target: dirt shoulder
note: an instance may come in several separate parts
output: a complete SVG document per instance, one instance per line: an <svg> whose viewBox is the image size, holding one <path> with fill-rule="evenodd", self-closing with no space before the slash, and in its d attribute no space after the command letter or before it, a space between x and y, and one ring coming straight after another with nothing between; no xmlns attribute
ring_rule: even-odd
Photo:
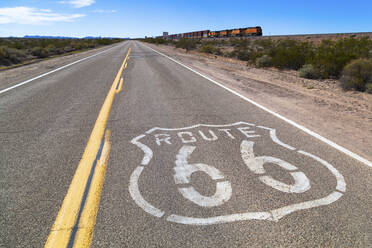
<svg viewBox="0 0 372 248"><path fill-rule="evenodd" d="M66 65L75 61L89 56L104 50L108 49L118 44L111 45L105 46L99 48L93 49L88 50L67 55L64 55L39 61L34 63L16 67L0 71L0 90L37 76L62 66Z"/></svg>
<svg viewBox="0 0 372 248"><path fill-rule="evenodd" d="M339 88L335 80L313 80L298 78L296 71L281 71L273 69L261 69L248 67L245 62L227 58L192 51L187 53L182 49L177 49L172 46L145 44L180 61L190 67L235 90L262 105L310 129L365 158L372 160L372 94L351 91L346 92Z"/></svg>

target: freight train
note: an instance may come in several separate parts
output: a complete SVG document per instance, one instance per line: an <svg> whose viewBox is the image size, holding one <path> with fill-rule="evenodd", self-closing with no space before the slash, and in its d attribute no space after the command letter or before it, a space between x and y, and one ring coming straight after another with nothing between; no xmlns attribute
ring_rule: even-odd
<svg viewBox="0 0 372 248"><path fill-rule="evenodd" d="M237 37L258 36L262 36L262 27L258 26L256 27L241 28L228 30L214 31L207 30L192 32L178 34L174 34L163 36L159 36L155 38L158 38L171 39L171 40L175 39L186 38L216 38Z"/></svg>

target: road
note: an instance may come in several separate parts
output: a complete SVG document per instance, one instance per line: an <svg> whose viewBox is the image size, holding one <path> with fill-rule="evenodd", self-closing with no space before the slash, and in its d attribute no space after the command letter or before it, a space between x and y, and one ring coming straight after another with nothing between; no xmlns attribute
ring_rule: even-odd
<svg viewBox="0 0 372 248"><path fill-rule="evenodd" d="M1 192L0 247L43 247L47 241L57 247L64 243L70 246L82 244L94 247L372 247L372 167L352 157L216 84L137 41L126 41L105 52L0 94L0 140ZM52 240L65 240L58 244Z"/></svg>

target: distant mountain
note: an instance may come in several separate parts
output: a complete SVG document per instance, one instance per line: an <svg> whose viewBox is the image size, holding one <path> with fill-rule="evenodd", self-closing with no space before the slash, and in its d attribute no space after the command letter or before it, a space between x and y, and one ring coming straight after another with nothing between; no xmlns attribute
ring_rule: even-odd
<svg viewBox="0 0 372 248"><path fill-rule="evenodd" d="M88 37L83 37L83 39L100 39L103 37L99 37L87 36Z"/></svg>
<svg viewBox="0 0 372 248"><path fill-rule="evenodd" d="M42 39L79 39L75 37L71 37L57 36L47 36L31 35L27 35L22 38L27 38Z"/></svg>

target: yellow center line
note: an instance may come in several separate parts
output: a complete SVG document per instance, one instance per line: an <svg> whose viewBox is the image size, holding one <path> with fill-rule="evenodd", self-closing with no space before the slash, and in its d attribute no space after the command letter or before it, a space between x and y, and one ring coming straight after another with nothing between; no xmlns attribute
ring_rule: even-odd
<svg viewBox="0 0 372 248"><path fill-rule="evenodd" d="M116 86L120 79L122 72L130 54L132 48L129 48L125 58L105 99L94 126L88 142L82 157L77 168L69 188L52 228L47 240L45 247L65 247L69 244L70 237L80 211L81 204L90 173L97 156L105 130L111 107L116 93ZM102 185L92 180L86 204L88 204L92 189L92 187L102 187ZM97 166L96 168L98 172L97 174L103 174L102 179L94 173L93 179L100 180L103 182L104 170ZM90 201L90 204L96 204L98 210L99 200L97 196L95 201ZM92 206L85 206L81 216L93 216L89 214L84 214L86 208L88 208ZM93 189L100 195L101 190ZM81 235L78 230L77 237L81 237ZM75 240L74 246L77 245L80 247ZM81 217L79 224L84 220ZM93 231L94 222L93 225L90 232ZM91 238L91 233L89 239Z"/></svg>
<svg viewBox="0 0 372 248"><path fill-rule="evenodd" d="M104 180L105 173L109 156L110 149L111 145L110 139L110 130L107 130L105 136L105 140L100 160L97 163L91 185L87 200L78 225L78 229L74 243L74 247L89 247L91 240L99 205L100 197Z"/></svg>

